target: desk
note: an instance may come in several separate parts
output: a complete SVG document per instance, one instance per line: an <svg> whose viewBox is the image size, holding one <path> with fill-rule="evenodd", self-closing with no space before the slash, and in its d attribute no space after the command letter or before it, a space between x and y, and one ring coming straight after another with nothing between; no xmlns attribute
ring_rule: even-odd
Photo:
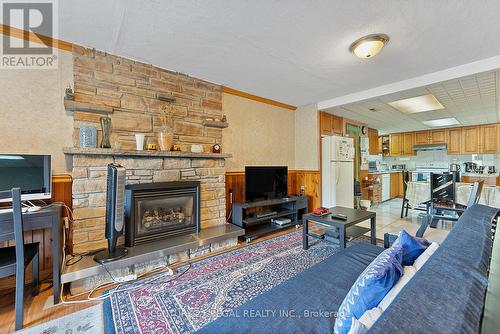
<svg viewBox="0 0 500 334"><path fill-rule="evenodd" d="M308 239L310 237L315 237L314 235L309 233L309 227L308 223L309 221L329 226L333 226L339 229L340 248L346 248L346 229L357 224L370 219L370 229L371 243L376 245L376 213L374 212L360 210L337 206L330 209L330 213L325 215L317 216L311 213L303 215L302 219L303 221L303 249L306 250L309 248ZM343 214L347 216L347 220L332 218L331 212Z"/></svg>
<svg viewBox="0 0 500 334"><path fill-rule="evenodd" d="M62 235L61 220L62 208L58 206L49 206L47 207L35 212L23 213L23 226L25 231L49 228L52 228L52 241L53 245L52 249L53 253L53 280L54 304L59 303L60 289L60 279ZM13 224L11 212L0 212L0 241L7 241L3 234L7 231L12 228L8 226Z"/></svg>

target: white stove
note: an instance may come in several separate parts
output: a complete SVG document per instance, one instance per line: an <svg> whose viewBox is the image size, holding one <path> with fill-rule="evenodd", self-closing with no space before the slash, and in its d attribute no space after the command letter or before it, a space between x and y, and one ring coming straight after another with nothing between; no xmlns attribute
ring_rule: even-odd
<svg viewBox="0 0 500 334"><path fill-rule="evenodd" d="M412 181L429 181L431 173L437 174L441 174L445 172L449 172L449 165L446 163L436 162L438 163L431 163L417 164L415 169L412 173Z"/></svg>

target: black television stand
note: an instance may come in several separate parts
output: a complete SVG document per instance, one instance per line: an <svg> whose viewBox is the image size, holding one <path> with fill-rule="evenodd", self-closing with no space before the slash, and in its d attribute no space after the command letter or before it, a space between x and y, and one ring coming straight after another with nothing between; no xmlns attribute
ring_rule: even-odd
<svg viewBox="0 0 500 334"><path fill-rule="evenodd" d="M233 203L231 220L232 224L236 225L245 229L245 233L241 238L248 242L258 237L286 228L300 224L303 214L307 213L307 197L303 196L290 196L285 198L264 200L242 203ZM285 217L290 219L292 222L284 226L275 225L271 219ZM259 214L259 212L272 212L272 214Z"/></svg>

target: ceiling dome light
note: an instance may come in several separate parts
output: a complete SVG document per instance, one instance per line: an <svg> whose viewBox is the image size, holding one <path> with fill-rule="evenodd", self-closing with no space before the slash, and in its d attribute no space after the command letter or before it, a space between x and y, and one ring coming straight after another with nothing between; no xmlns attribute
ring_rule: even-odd
<svg viewBox="0 0 500 334"><path fill-rule="evenodd" d="M350 51L354 53L358 58L364 59L371 58L378 54L387 43L389 40L389 36L382 34L373 34L371 35L365 36L359 39L352 43L350 47Z"/></svg>

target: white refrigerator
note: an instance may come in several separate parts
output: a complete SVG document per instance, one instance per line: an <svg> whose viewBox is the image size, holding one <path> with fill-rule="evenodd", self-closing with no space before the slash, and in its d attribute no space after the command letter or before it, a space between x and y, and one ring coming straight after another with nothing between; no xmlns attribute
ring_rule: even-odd
<svg viewBox="0 0 500 334"><path fill-rule="evenodd" d="M322 206L328 208L336 206L341 206L350 208L354 208L354 174L353 169L354 165L354 143L353 138L336 136L326 136L321 138L322 144Z"/></svg>

